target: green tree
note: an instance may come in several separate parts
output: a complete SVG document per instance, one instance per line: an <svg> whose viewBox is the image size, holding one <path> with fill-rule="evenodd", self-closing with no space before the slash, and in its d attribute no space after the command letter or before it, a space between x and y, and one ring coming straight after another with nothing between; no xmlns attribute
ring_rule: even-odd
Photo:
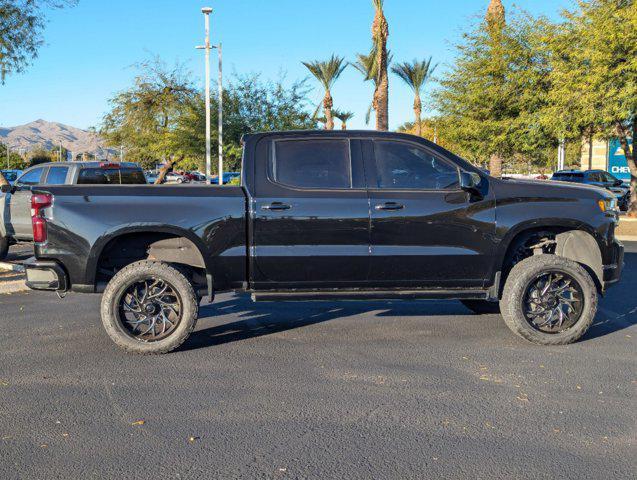
<svg viewBox="0 0 637 480"><path fill-rule="evenodd" d="M421 137L422 133L421 121L422 115L422 103L421 96L422 90L431 77L437 66L431 64L432 60L431 57L427 60L420 61L415 59L412 63L406 62L396 65L391 70L398 76L411 88L414 93L415 98L413 107L415 116L416 134Z"/></svg>
<svg viewBox="0 0 637 480"><path fill-rule="evenodd" d="M373 100L373 106L376 113L376 130L387 131L389 128L389 81L388 72L389 56L387 48L387 43L389 35L389 27L383 8L384 0L372 0L375 11L375 15L372 27L373 52L375 53L376 73L375 90Z"/></svg>
<svg viewBox="0 0 637 480"><path fill-rule="evenodd" d="M6 77L11 74L23 72L37 56L38 51L44 42L42 34L46 23L45 17L47 9L76 5L77 0L0 0L0 83L4 84Z"/></svg>
<svg viewBox="0 0 637 480"><path fill-rule="evenodd" d="M336 110L336 108L333 112L333 116L342 122L342 130L347 130L347 122L353 118L354 117L354 113L350 111L344 111Z"/></svg>
<svg viewBox="0 0 637 480"><path fill-rule="evenodd" d="M110 100L111 110L103 119L101 133L108 145L115 146L125 145L127 154L127 159L138 162L148 168L163 160L169 167L176 161L183 159L188 152L188 147L179 131L179 127L182 115L196 99L196 91L189 75L181 66L168 67L158 59L139 64L140 72L136 78L132 87L117 94Z"/></svg>
<svg viewBox="0 0 637 480"><path fill-rule="evenodd" d="M321 84L325 91L323 102L323 108L326 119L325 129L329 130L333 130L334 124L332 112L333 104L333 99L331 94L331 90L335 82L340 76L347 66L342 57L332 55L330 59L326 61L301 62Z"/></svg>
<svg viewBox="0 0 637 480"><path fill-rule="evenodd" d="M629 146L630 137L634 140L637 134L637 3L632 0L579 0L574 10L565 12L565 21L556 27L548 41L552 51L551 92L551 103L547 123L566 137L589 136L618 137L624 151L631 174L631 205L629 215L637 218L637 160L634 149Z"/></svg>
<svg viewBox="0 0 637 480"><path fill-rule="evenodd" d="M542 23L527 15L514 16L508 24L505 20L504 9L499 0L492 0L485 19L474 26L472 30L463 36L463 40L457 47L457 58L449 73L441 81L441 88L436 95L437 108L440 113L440 127L448 141L458 146L458 150L470 159L482 163L488 158L491 175L501 176L504 158L523 157L529 161L542 164L548 161L550 149L556 147L557 141L543 125L542 118L550 85L547 78L550 67L545 50L539 48L544 30Z"/></svg>

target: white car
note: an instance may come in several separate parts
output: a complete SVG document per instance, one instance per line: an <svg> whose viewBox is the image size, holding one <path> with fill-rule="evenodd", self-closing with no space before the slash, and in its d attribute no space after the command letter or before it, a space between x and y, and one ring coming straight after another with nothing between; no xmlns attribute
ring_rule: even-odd
<svg viewBox="0 0 637 480"><path fill-rule="evenodd" d="M170 172L165 175L164 183L175 183L179 184L186 183L189 181L184 175L179 174L175 172Z"/></svg>

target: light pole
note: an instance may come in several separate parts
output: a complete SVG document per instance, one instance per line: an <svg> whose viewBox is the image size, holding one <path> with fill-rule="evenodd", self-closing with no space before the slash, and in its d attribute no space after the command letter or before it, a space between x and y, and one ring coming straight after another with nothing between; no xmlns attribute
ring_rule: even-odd
<svg viewBox="0 0 637 480"><path fill-rule="evenodd" d="M213 10L209 7L205 7L201 10L204 16L205 24L205 45L196 47L196 49L205 49L205 100L206 122L206 135L205 139L206 145L206 183L210 185L211 167L211 139L210 110L210 49L212 48L210 44L210 21L209 17Z"/></svg>
<svg viewBox="0 0 637 480"><path fill-rule="evenodd" d="M223 185L223 85L222 62L222 45L220 41L219 46L213 47L218 49L218 127L218 159L219 181L219 185Z"/></svg>

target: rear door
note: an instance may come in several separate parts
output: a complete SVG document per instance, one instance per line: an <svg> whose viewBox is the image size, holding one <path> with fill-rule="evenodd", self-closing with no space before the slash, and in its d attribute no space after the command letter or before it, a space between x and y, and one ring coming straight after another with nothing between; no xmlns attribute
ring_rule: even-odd
<svg viewBox="0 0 637 480"><path fill-rule="evenodd" d="M33 237L30 210L31 212L31 188L41 185L46 175L47 167L36 167L25 172L22 176L17 179L15 184L17 189L14 193L8 196L9 209L8 210L8 218L5 219L8 232L16 238L20 240L31 240Z"/></svg>
<svg viewBox="0 0 637 480"><path fill-rule="evenodd" d="M323 136L315 138L301 137L266 137L257 144L255 168L255 196L250 202L252 224L251 241L252 280L255 289L308 289L364 286L368 280L369 258L369 228L370 214L359 141L340 137L331 138Z"/></svg>
<svg viewBox="0 0 637 480"><path fill-rule="evenodd" d="M368 178L371 212L371 237L370 280L376 287L451 288L482 288L489 274L494 258L495 208L491 197L477 198L459 188L459 167L451 160L419 143L403 140L376 139L364 142L365 165Z"/></svg>

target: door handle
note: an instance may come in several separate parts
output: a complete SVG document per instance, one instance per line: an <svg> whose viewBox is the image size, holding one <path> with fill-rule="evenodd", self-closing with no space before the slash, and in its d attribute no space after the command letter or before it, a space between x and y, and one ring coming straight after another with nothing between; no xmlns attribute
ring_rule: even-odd
<svg viewBox="0 0 637 480"><path fill-rule="evenodd" d="M385 202L387 203L376 205L375 208L376 210L391 211L395 211L404 209L404 205L396 203L397 202Z"/></svg>
<svg viewBox="0 0 637 480"><path fill-rule="evenodd" d="M281 202L274 202L269 205L265 205L261 207L263 210L278 211L282 211L291 209L291 205L285 204Z"/></svg>

